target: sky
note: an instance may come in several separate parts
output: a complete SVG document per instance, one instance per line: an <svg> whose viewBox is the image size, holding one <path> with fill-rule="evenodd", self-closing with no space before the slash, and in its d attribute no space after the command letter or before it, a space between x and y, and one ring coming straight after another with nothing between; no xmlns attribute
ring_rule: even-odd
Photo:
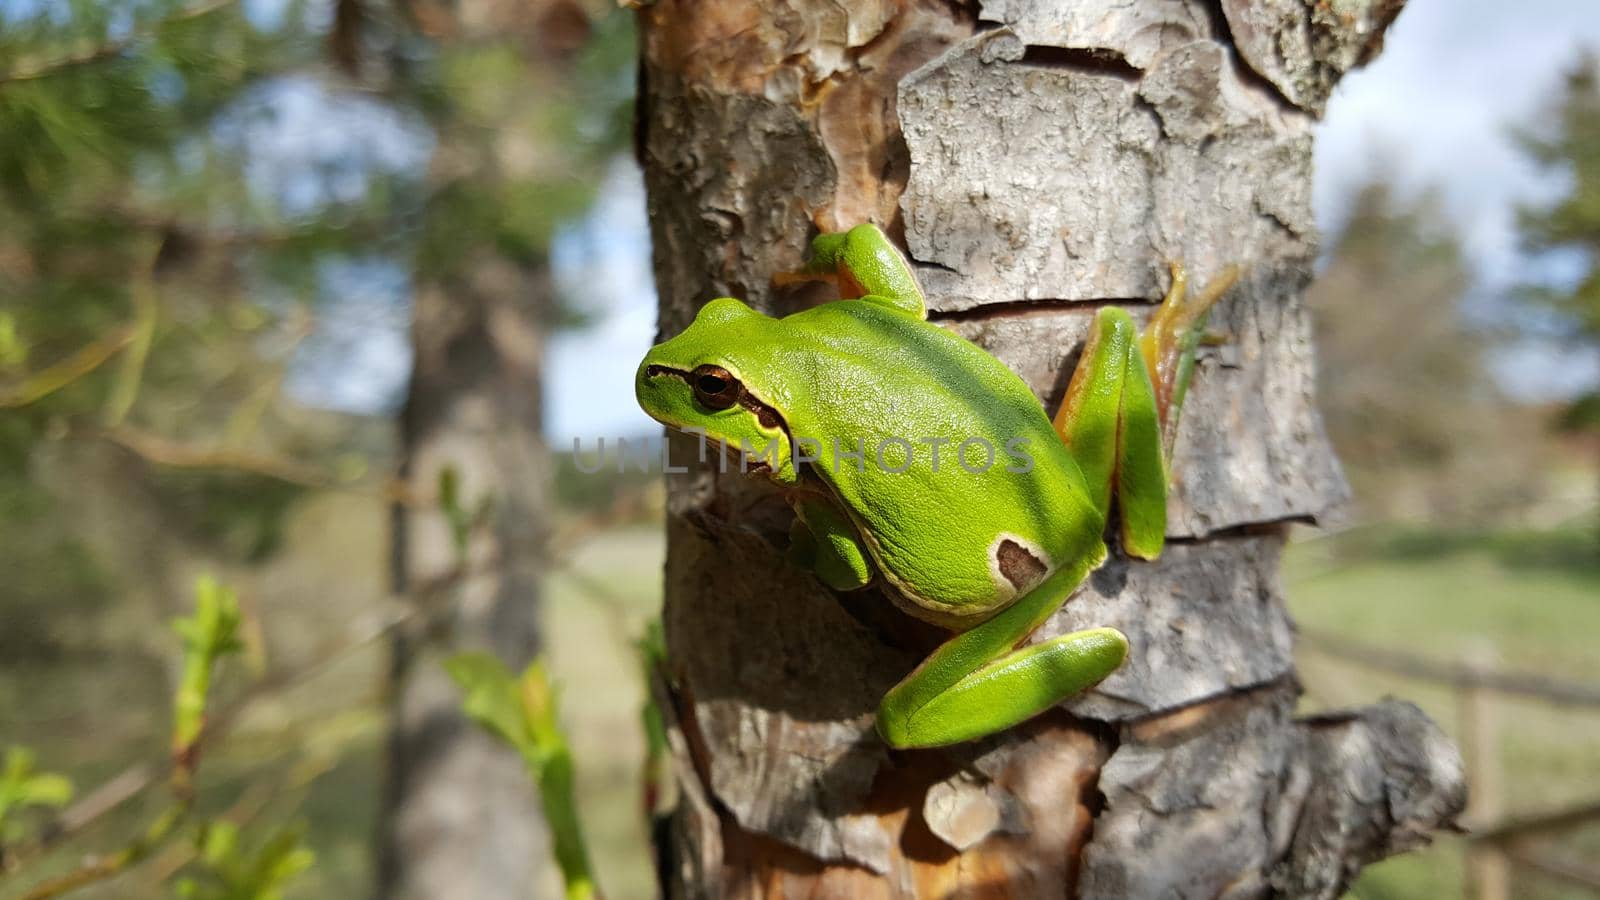
<svg viewBox="0 0 1600 900"><path fill-rule="evenodd" d="M1411 0L1389 32L1384 51L1374 63L1345 77L1317 130L1314 210L1324 234L1337 232L1356 188L1377 174L1396 184L1402 194L1437 187L1478 276L1477 305L1492 308L1512 284L1541 269L1519 255L1514 228L1517 205L1547 201L1560 190L1560 181L1539 173L1517 150L1512 129L1535 125L1581 46L1600 47L1600 0ZM634 365L654 339L655 306L642 182L631 161L619 161L610 171L593 214L561 232L552 251L558 282L569 301L589 316L590 327L556 335L548 348L546 430L555 448L569 448L576 437L592 448L594 438L636 435L656 428L634 405L632 387ZM349 312L369 325L370 344L351 345L338 355L348 363L342 387L328 394L329 371L315 378L323 404L361 409L402 394L407 368L404 315L378 316L373 306ZM1525 399L1545 399L1570 393L1600 373L1557 357L1549 345L1524 343L1501 352L1495 359L1497 373ZM361 332L336 322L331 324L349 334Z"/></svg>

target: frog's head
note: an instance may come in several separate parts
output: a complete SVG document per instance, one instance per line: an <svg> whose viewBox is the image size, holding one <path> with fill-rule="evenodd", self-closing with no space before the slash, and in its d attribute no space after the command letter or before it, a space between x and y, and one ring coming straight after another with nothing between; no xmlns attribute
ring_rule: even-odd
<svg viewBox="0 0 1600 900"><path fill-rule="evenodd" d="M781 409L787 393L773 374L784 356L774 320L756 312L737 299L719 298L705 304L687 330L649 350L638 369L635 380L637 401L648 415L671 428L701 433L728 449L745 451L748 471L762 471L779 484L793 484L797 479L791 440Z"/></svg>

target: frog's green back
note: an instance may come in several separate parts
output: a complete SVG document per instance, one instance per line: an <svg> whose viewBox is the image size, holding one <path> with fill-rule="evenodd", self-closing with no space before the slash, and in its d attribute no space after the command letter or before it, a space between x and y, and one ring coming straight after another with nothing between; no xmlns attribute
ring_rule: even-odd
<svg viewBox="0 0 1600 900"><path fill-rule="evenodd" d="M873 302L840 301L792 315L777 323L788 333L791 391L809 395L806 402L792 405L788 425L793 438L813 438L821 444L815 469L858 523L883 574L911 600L941 619L965 621L994 612L1062 563L1103 552L1103 522L1094 511L1077 468L1035 396L1016 374L981 348L944 329ZM935 468L930 439L942 439ZM896 472L905 463L907 444L913 453L909 468ZM859 448L865 458L859 463L846 456ZM960 449L965 441L968 468L961 464ZM1029 460L1032 471L1016 472Z"/></svg>

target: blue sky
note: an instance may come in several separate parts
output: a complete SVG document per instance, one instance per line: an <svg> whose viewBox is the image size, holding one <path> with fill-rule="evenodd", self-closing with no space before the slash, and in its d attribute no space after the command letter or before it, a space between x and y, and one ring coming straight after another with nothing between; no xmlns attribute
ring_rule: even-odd
<svg viewBox="0 0 1600 900"><path fill-rule="evenodd" d="M1375 63L1346 77L1318 129L1314 202L1318 223L1326 233L1339 228L1354 188L1378 173L1410 193L1437 186L1479 278L1476 299L1487 308L1512 284L1535 270L1517 251L1514 220L1516 205L1554 197L1561 183L1537 172L1517 151L1511 129L1534 124L1581 45L1600 47L1600 0L1411 0L1389 33L1385 51ZM654 338L654 302L642 184L630 161L619 161L610 172L597 207L588 219L565 230L553 251L559 282L567 295L593 319L590 327L554 337L548 361L547 433L556 447L570 447L573 439L636 434L656 428L633 404L631 381L634 365ZM404 318L376 301L356 304L327 321L322 339L339 348L342 375L319 365L316 377L295 379L304 398L347 408L367 408L402 391L406 368ZM1591 361L1557 360L1550 345L1526 344L1509 348L1496 358L1497 371L1526 396L1554 397L1598 376Z"/></svg>

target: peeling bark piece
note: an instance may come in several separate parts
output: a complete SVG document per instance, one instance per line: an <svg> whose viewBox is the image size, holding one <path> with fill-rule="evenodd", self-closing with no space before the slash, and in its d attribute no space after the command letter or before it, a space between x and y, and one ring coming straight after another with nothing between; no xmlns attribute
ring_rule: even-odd
<svg viewBox="0 0 1600 900"><path fill-rule="evenodd" d="M1284 113L1263 90L1239 80L1220 46L1206 40L1185 44L1161 56L1143 79L1091 66L1031 61L1021 39L1007 27L973 36L909 76L900 85L899 113L913 168L901 203L907 222L906 241L934 312L1023 300L1159 299L1168 261L1183 260L1199 271L1218 271L1226 264L1309 257L1311 229L1309 188L1310 140L1307 117ZM1272 178L1241 178L1244 171L1280 172ZM947 139L955 131L968 135L962 142Z"/></svg>
<svg viewBox="0 0 1600 900"><path fill-rule="evenodd" d="M1086 852L1081 898L1339 897L1364 863L1426 842L1428 832L1450 827L1466 802L1460 757L1439 730L1413 705L1391 701L1336 717L1291 721L1297 688L1287 683L1248 695L1230 697L1123 728L1123 741L1104 768L1099 783L1107 802Z"/></svg>
<svg viewBox="0 0 1600 900"><path fill-rule="evenodd" d="M1144 3L1130 3L1125 0L1088 0L1084 2L1061 3L1050 0L985 0L980 5L982 19L1006 24L1028 45L1113 53L1127 64L1142 69L1167 50L1196 39L1210 37L1210 21L1198 4L1184 0L1156 0Z"/></svg>
<svg viewBox="0 0 1600 900"><path fill-rule="evenodd" d="M1155 296L1156 288L1150 267L1138 265L1152 256L1144 225L1153 219L1150 163L1160 132L1152 115L1136 107L1136 84L1108 73L1019 65L1026 50L1017 35L1004 28L968 39L903 80L899 93L899 116L913 164L903 200L910 257L927 265L918 272L933 311L1023 299ZM947 138L957 132L965 134L959 142Z"/></svg>
<svg viewBox="0 0 1600 900"><path fill-rule="evenodd" d="M854 77L833 79L820 92L820 104L816 112L816 125L838 174L834 198L815 213L814 222L821 231L842 231L869 220L893 230L899 217L898 203L908 162L892 105L899 80L953 43L970 35L973 23L963 18L952 18L947 7L924 1L899 5L893 28L884 31L854 53Z"/></svg>
<svg viewBox="0 0 1600 900"><path fill-rule="evenodd" d="M1260 897L1266 893L1260 874L1272 859L1265 815L1279 803L1280 781L1264 774L1287 771L1295 743L1289 721L1294 701L1293 688L1277 688L1263 697L1227 698L1124 729L1123 740L1102 771L1099 785L1107 805L1096 821L1094 837L1086 848L1079 898L1163 897L1168 898Z"/></svg>
<svg viewBox="0 0 1600 900"><path fill-rule="evenodd" d="M932 832L955 850L967 850L1000 828L1005 810L1001 799L990 792L988 784L963 773L930 786L922 807L923 818Z"/></svg>
<svg viewBox="0 0 1600 900"><path fill-rule="evenodd" d="M901 4L884 0L859 0L850 4L781 3L767 4L697 2L693 0L667 0L652 5L643 15L644 52L661 72L669 72L720 93L759 95L773 102L791 106L801 103L815 87L854 67L852 51L878 38L896 15L902 14Z"/></svg>
<svg viewBox="0 0 1600 900"><path fill-rule="evenodd" d="M1463 762L1452 742L1414 704L1390 700L1352 714L1315 718L1301 723L1306 745L1301 764L1304 779L1311 784L1287 855L1268 873L1274 892L1285 897L1337 898L1365 864L1428 844L1430 831L1451 827L1467 801Z"/></svg>
<svg viewBox="0 0 1600 900"><path fill-rule="evenodd" d="M1402 0L1224 0L1220 4L1240 55L1251 68L1276 87L1287 101L1320 117L1335 86L1345 73L1366 63L1381 50L1385 32L1404 5Z"/></svg>

